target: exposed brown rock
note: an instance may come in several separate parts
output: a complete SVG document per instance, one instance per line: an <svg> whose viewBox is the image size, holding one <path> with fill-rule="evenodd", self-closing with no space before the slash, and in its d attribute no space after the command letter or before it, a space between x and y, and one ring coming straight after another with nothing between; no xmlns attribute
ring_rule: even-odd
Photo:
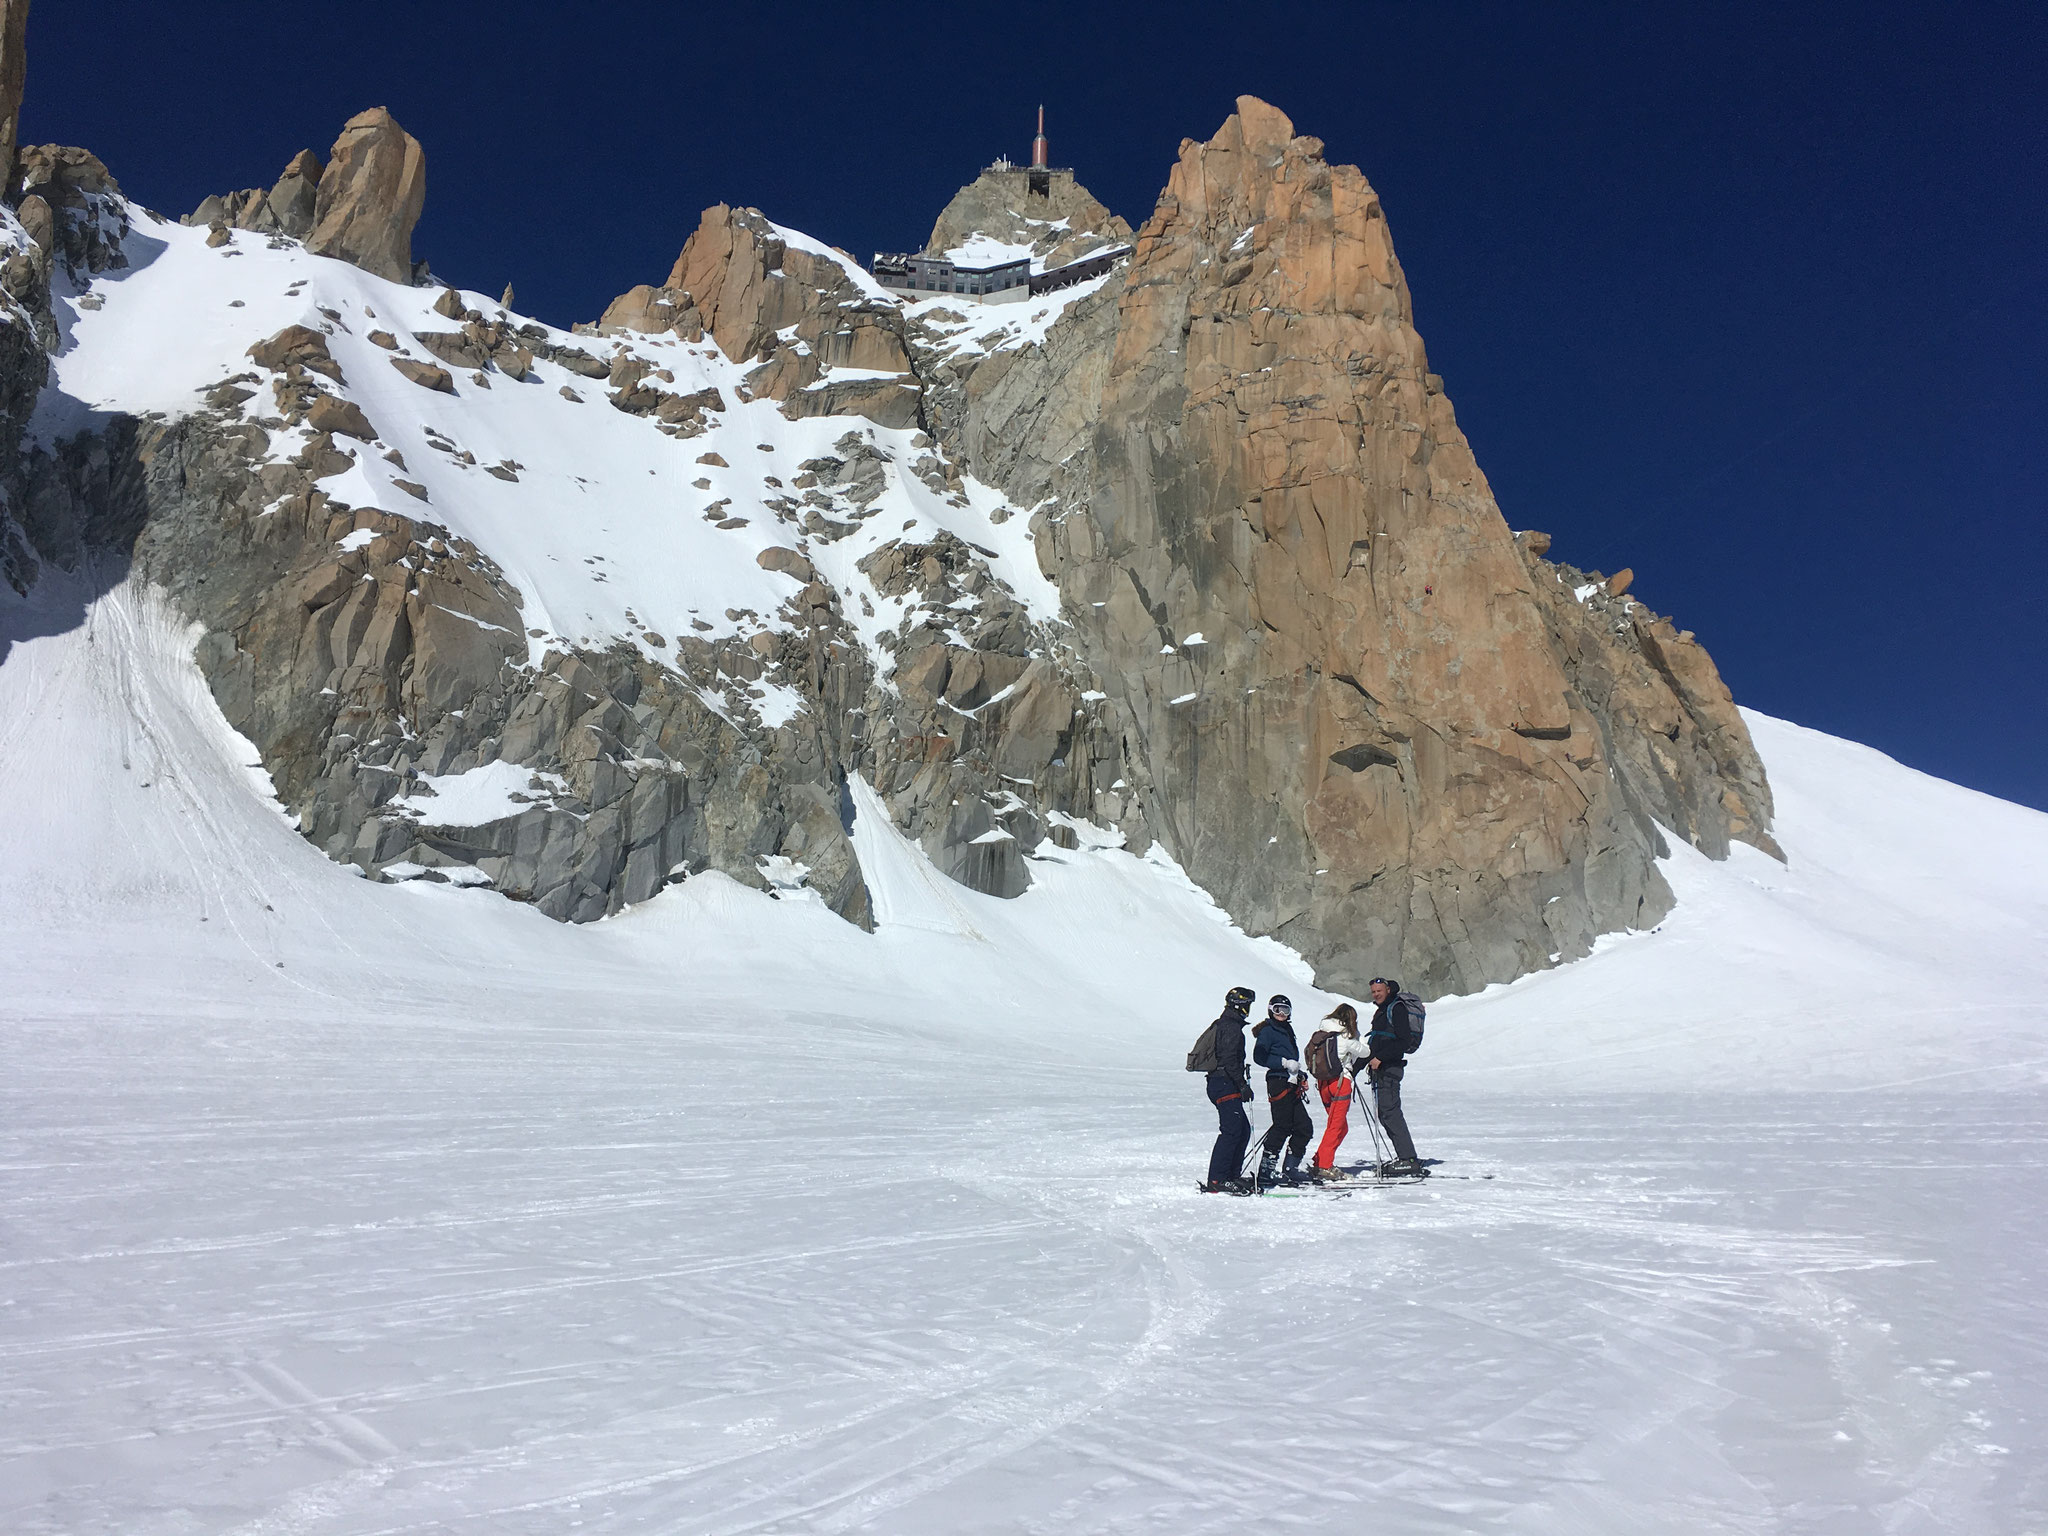
<svg viewBox="0 0 2048 1536"><path fill-rule="evenodd" d="M294 461L307 472L308 479L317 480L345 472L354 462L353 454L336 446L331 436L325 433L314 433Z"/></svg>
<svg viewBox="0 0 2048 1536"><path fill-rule="evenodd" d="M1624 568L1607 579L1606 590L1610 597L1620 597L1628 591L1633 581L1634 574L1632 568Z"/></svg>
<svg viewBox="0 0 2048 1536"><path fill-rule="evenodd" d="M762 364L745 379L751 397L778 400L792 419L823 414L863 414L885 425L915 424L922 392L912 366L897 304L866 291L839 260L789 244L759 211L721 205L706 209L661 288L636 287L609 306L598 328L675 332L692 338L708 333L729 359ZM893 381L849 380L843 388L828 383L835 367L897 375Z"/></svg>
<svg viewBox="0 0 2048 1536"><path fill-rule="evenodd" d="M1127 243L1133 235L1129 225L1099 202L1066 171L1056 171L1039 178L1024 167L984 170L973 182L961 188L937 218L925 251L936 256L965 245L976 234L1007 244L1027 246L1046 267L1059 267L1107 246ZM1032 190L1042 182L1044 192Z"/></svg>
<svg viewBox="0 0 2048 1536"><path fill-rule="evenodd" d="M352 437L366 442L374 440L378 435L358 405L351 401L321 392L306 412L306 422L318 431Z"/></svg>
<svg viewBox="0 0 2048 1536"><path fill-rule="evenodd" d="M550 347L543 350L543 355L569 371L583 377L597 379L609 378L609 364L578 349L567 347Z"/></svg>
<svg viewBox="0 0 2048 1536"><path fill-rule="evenodd" d="M302 239L312 230L318 185L323 169L319 158L310 150L302 150L289 162L276 184L270 189L251 188L224 194L211 195L180 221L189 226L211 226L215 231L238 229Z"/></svg>
<svg viewBox="0 0 2048 1536"><path fill-rule="evenodd" d="M265 203L280 232L293 238L304 239L314 226L319 184L324 173L322 162L311 149L303 149L293 158L265 198Z"/></svg>
<svg viewBox="0 0 2048 1536"><path fill-rule="evenodd" d="M759 552L756 557L757 563L762 569L789 575L802 582L811 583L817 581L816 572L808 558L796 550L779 546L772 546Z"/></svg>
<svg viewBox="0 0 2048 1536"><path fill-rule="evenodd" d="M663 287L641 284L627 291L608 306L597 324L600 331L628 330L649 333L673 332L691 341L701 340L703 333L699 315L689 296Z"/></svg>
<svg viewBox="0 0 2048 1536"><path fill-rule="evenodd" d="M336 382L343 382L342 370L329 352L325 335L319 331L303 325L293 325L248 348L247 354L262 368L280 372L295 365L320 374Z"/></svg>
<svg viewBox="0 0 2048 1536"><path fill-rule="evenodd" d="M21 191L16 213L39 250L49 261L43 264L44 273L59 265L75 278L127 265L123 243L129 228L129 207L115 178L98 158L80 147L48 144L16 146L15 177ZM45 338L47 346L57 344L54 328Z"/></svg>
<svg viewBox="0 0 2048 1536"><path fill-rule="evenodd" d="M414 338L421 346L444 362L460 367L481 368L488 359L489 350L463 331L420 331L414 333Z"/></svg>
<svg viewBox="0 0 2048 1536"><path fill-rule="evenodd" d="M397 124L384 107L375 107L350 119L335 143L328 164L319 180L313 227L305 242L309 250L341 259L394 282L409 283L412 277L411 234L423 206L425 184L424 155L419 144Z"/></svg>
<svg viewBox="0 0 2048 1536"><path fill-rule="evenodd" d="M14 185L19 111L25 86L25 36L30 0L0 0L0 195L11 194Z"/></svg>
<svg viewBox="0 0 2048 1536"><path fill-rule="evenodd" d="M389 360L394 368L410 381L429 389L445 393L454 393L452 378L447 370L439 366L398 357L394 357Z"/></svg>

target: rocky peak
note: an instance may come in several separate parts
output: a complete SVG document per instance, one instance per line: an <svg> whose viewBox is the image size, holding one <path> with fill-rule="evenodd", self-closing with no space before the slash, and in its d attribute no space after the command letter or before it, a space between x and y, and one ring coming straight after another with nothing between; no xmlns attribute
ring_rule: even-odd
<svg viewBox="0 0 2048 1536"><path fill-rule="evenodd" d="M977 472L1025 505L1053 498L1034 524L1083 656L1125 717L1135 759L1129 834L1157 837L1248 930L1277 935L1313 960L1325 985L1356 991L1370 974L1395 972L1430 992L1471 990L1586 951L1595 934L1654 921L1669 907L1658 821L1710 850L1736 835L1767 842L1761 768L1705 654L1648 615L1595 612L1519 552L1427 359L1379 198L1356 167L1335 166L1274 107L1247 96L1210 141L1186 142L1114 297L1077 307L1037 348L978 371L944 401L967 414L945 426Z"/></svg>
<svg viewBox="0 0 2048 1536"><path fill-rule="evenodd" d="M597 329L674 333L695 341L707 335L734 362L761 362L745 381L750 395L778 400L791 418L854 413L888 426L912 426L918 418L919 393L905 339L901 311L894 299L867 279L853 258L774 224L757 209L737 209L721 204L705 210L662 286L639 285L609 305ZM862 375L836 384L829 375L837 367Z"/></svg>
<svg viewBox="0 0 2048 1536"><path fill-rule="evenodd" d="M1039 268L1059 267L1107 246L1129 242L1131 227L1094 198L1068 171L1034 171L1024 167L995 166L986 170L956 193L936 221L925 254L975 263L976 246L984 248L990 260L999 259L1000 248L1028 249Z"/></svg>
<svg viewBox="0 0 2048 1536"><path fill-rule="evenodd" d="M423 208L425 185L424 154L420 145L381 105L358 114L346 123L318 180L311 230L305 239L308 250L342 259L376 275L401 284L412 282L411 235ZM305 152L287 168L285 181L304 174L311 152Z"/></svg>

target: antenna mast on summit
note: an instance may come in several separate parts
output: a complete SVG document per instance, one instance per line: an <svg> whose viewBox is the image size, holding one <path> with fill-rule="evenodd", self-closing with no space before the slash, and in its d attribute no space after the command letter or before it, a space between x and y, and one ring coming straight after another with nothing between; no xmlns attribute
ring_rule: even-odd
<svg viewBox="0 0 2048 1536"><path fill-rule="evenodd" d="M1038 108L1038 117L1037 132L1033 140L1031 168L1037 170L1047 169L1049 162L1049 147L1044 128L1044 109L1041 103Z"/></svg>

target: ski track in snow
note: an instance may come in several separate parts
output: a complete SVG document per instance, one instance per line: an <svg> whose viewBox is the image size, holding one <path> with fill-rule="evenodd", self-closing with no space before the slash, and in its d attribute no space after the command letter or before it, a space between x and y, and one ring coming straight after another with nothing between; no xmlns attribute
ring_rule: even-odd
<svg viewBox="0 0 2048 1536"><path fill-rule="evenodd" d="M1757 717L1793 862L1672 855L1682 906L1659 932L1609 940L1592 959L1437 1008L1407 1096L1425 1152L1495 1178L1281 1203L1196 1195L1214 1120L1178 1057L1232 981L1328 1007L1284 950L1240 935L1170 864L1099 846L1034 863L1035 889L1001 904L937 878L858 785L856 835L887 923L864 936L802 892L780 901L707 875L607 923L571 930L486 892L362 882L297 838L189 663L189 636L152 600L121 586L56 635L32 605L0 604L1 946L8 1064L0 1079L0 1528L19 1533L372 1533L1235 1532L1250 1526L1416 1532L2021 1532L2048 1522L2048 1385L2040 987L2047 819L1911 774L1868 751Z"/></svg>

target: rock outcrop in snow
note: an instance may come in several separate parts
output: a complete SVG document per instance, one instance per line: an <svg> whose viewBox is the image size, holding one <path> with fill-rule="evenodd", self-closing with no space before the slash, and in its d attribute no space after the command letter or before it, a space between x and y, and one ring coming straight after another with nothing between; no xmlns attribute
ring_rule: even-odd
<svg viewBox="0 0 2048 1536"><path fill-rule="evenodd" d="M307 249L346 261L394 282L412 281L411 235L423 208L425 191L425 155L420 145L381 105L350 118L332 149L327 166L319 176ZM293 165L300 168L308 157L303 155Z"/></svg>
<svg viewBox="0 0 2048 1536"><path fill-rule="evenodd" d="M749 395L778 401L790 417L858 415L886 426L911 427L919 421L919 383L913 371L898 303L843 256L780 229L755 210L718 205L706 210L662 286L639 285L612 303L599 321L599 329L676 334L694 342L708 334L728 359L757 364L743 380Z"/></svg>
<svg viewBox="0 0 2048 1536"><path fill-rule="evenodd" d="M1429 991L1468 990L1585 952L1596 935L1664 913L1660 823L1712 854L1743 837L1768 848L1769 793L1745 730L1703 649L1610 583L1585 579L1509 533L1426 359L1377 198L1275 110L1247 97L1213 141L1188 145L1126 268L1016 306L903 304L842 253L748 209L709 209L662 284L635 288L575 336L468 293L411 288L409 237L423 187L418 146L381 111L353 119L323 173L305 246L290 237L317 162L302 154L276 188L203 207L205 234L133 210L83 151L35 151L6 284L30 325L0 329L0 405L33 398L44 350L3 351L61 310L67 338L28 459L10 470L9 579L115 551L201 625L198 661L309 839L374 876L482 882L564 920L597 918L707 868L868 921L869 898L850 828L859 777L953 879L1004 896L1091 823L1141 849L1158 841L1246 927L1301 948L1331 988L1391 970ZM1086 195L1052 218L979 181L949 207L933 242L1016 241L1049 260L1129 231ZM92 276L135 256L118 286Z"/></svg>
<svg viewBox="0 0 2048 1536"><path fill-rule="evenodd" d="M277 182L270 189L254 188L210 196L180 222L190 226L244 229L304 240L313 229L319 184L325 168L312 150L304 149L289 162Z"/></svg>

